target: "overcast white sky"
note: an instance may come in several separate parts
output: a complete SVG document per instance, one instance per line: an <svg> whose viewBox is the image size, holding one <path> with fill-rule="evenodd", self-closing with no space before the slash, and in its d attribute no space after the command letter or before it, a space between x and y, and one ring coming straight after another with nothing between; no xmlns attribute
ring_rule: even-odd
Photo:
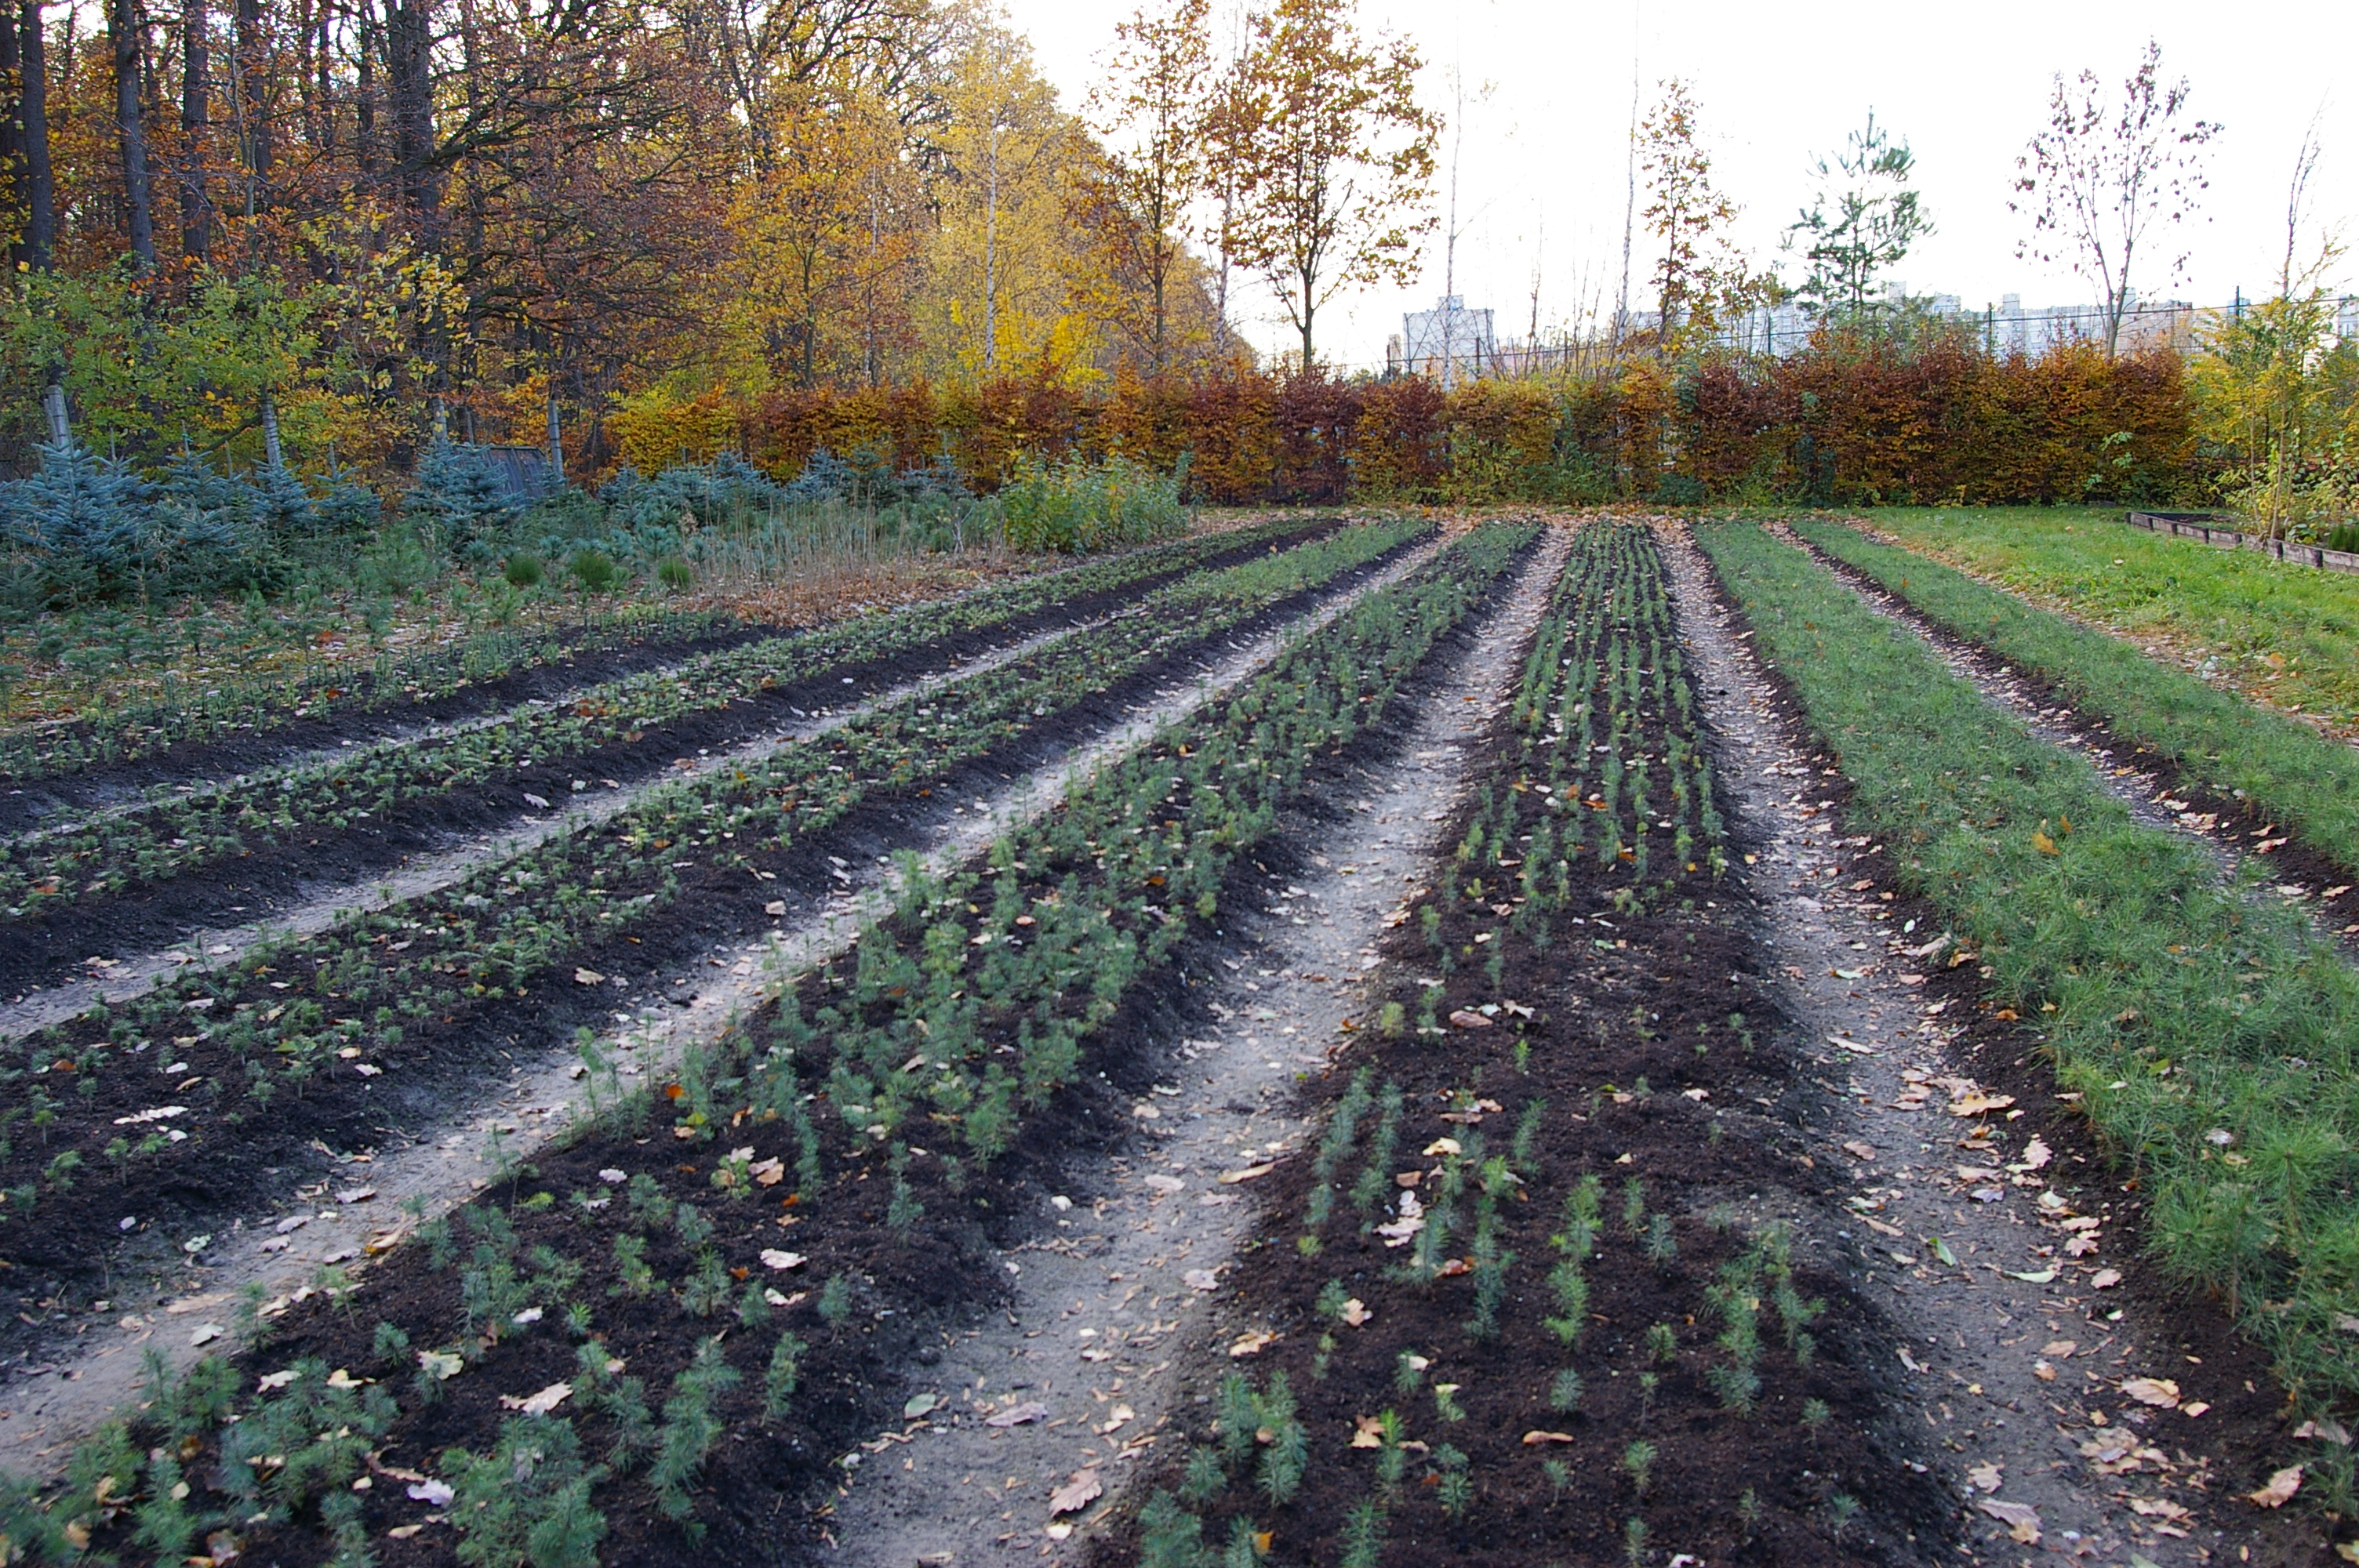
<svg viewBox="0 0 2359 1568"><path fill-rule="evenodd" d="M2283 245L2287 181L2304 126L2321 110L2324 152L2313 185L2316 217L2359 241L2359 86L2334 87L2359 57L2359 6L2343 0L2220 6L2180 0L1995 0L1954 9L1832 0L1785 16L1723 0L1594 5L1528 0L1361 0L1364 25L1411 36L1428 59L1428 102L1447 104L1447 68L1458 65L1469 88L1459 199L1458 290L1471 305L1496 308L1502 337L1527 327L1536 265L1542 324L1577 316L1584 295L1611 297L1619 265L1634 46L1644 94L1669 74L1692 81L1723 189L1744 208L1740 242L1765 259L1810 193L1809 163L1838 147L1871 108L1917 152L1919 187L1940 229L1897 272L1913 293L1958 293L1973 307L2014 291L2028 305L2082 303L2096 292L2068 272L2015 259L2024 224L2006 208L2016 156L2042 121L2053 75L2092 66L2111 84L2128 75L2149 35L2160 41L2166 77L2191 80L2193 112L2226 126L2211 149L2204 220L2187 227L2188 276L2175 286L2158 266L2134 275L2141 293L2212 302L2272 284ZM1070 107L1080 104L1117 21L1137 0L1003 0ZM1423 308L1441 290L1439 239L1418 284L1343 297L1321 322L1321 358L1348 364L1377 361L1404 308ZM1248 333L1266 347L1285 341L1285 324L1266 295L1245 304ZM2342 284L2359 284L2359 265L2344 265Z"/></svg>

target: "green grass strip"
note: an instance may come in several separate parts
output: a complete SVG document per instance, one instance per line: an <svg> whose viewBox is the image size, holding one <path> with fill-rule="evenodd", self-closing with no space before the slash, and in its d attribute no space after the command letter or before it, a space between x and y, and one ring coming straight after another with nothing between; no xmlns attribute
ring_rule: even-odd
<svg viewBox="0 0 2359 1568"><path fill-rule="evenodd" d="M2151 1200L2147 1242L2172 1271L2217 1293L2270 1354L2288 1389L2315 1407L2349 1406L2359 1390L2359 1340L2336 1325L2359 1309L2359 977L2294 913L2227 884L2201 848L2135 821L2084 760L2036 739L1802 553L1745 524L1699 529L1700 540L1855 789L1851 809L1858 826L1884 836L1900 882L1930 899L1992 969L1996 992L2042 1025L2057 1077L2110 1143L2136 1164Z"/></svg>
<svg viewBox="0 0 2359 1568"><path fill-rule="evenodd" d="M2359 578L2277 561L2256 552L2233 550L2128 526L2118 510L2060 508L1889 508L1873 514L1873 525L1910 547L2123 634L2163 641L2241 689L2347 725L2359 723Z"/></svg>
<svg viewBox="0 0 2359 1568"><path fill-rule="evenodd" d="M2346 870L2359 871L2359 755L2349 745L2144 654L2134 647L1980 582L1916 553L1874 541L1846 526L1808 522L1795 524L1800 535L1867 575L1947 630L2054 684L2082 711L2103 719L2118 735L2156 749L2207 787L2224 796L2241 792L2258 810L2298 831L2303 840Z"/></svg>

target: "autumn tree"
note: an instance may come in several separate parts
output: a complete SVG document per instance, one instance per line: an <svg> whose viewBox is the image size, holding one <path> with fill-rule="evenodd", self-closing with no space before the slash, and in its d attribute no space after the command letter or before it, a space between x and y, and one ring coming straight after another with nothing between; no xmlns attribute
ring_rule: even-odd
<svg viewBox="0 0 2359 1568"><path fill-rule="evenodd" d="M1364 38L1354 22L1353 0L1279 0L1273 11L1252 18L1253 38L1228 101L1234 123L1219 146L1237 164L1232 174L1239 197L1225 240L1239 264L1264 273L1300 337L1300 365L1316 365L1314 323L1320 308L1346 286L1409 281L1419 270L1416 242L1437 225L1430 209L1440 119L1416 101L1415 78L1422 60L1407 39Z"/></svg>
<svg viewBox="0 0 2359 1568"><path fill-rule="evenodd" d="M2049 264L2063 262L2103 291L2106 353L2114 355L2134 297L2132 278L2148 238L2190 220L2207 184L2201 150L2223 127L2188 115L2189 82L2161 83L2158 43L2150 40L2116 101L2108 99L2095 72L2084 68L2072 83L2055 76L2047 123L2019 157L2010 211L2029 217L2032 229L2019 243L2017 255ZM2180 251L2163 269L2173 282L2184 274L2187 254Z"/></svg>
<svg viewBox="0 0 2359 1568"><path fill-rule="evenodd" d="M1811 268L1797 293L1817 311L1864 316L1878 275L1897 265L1919 240L1935 232L1931 219L1911 184L1915 158L1905 139L1896 143L1870 111L1864 129L1851 132L1845 151L1816 160L1811 169L1820 188L1813 201L1788 230L1788 240L1807 238L1805 258Z"/></svg>
<svg viewBox="0 0 2359 1568"><path fill-rule="evenodd" d="M1116 27L1116 43L1103 61L1109 75L1091 92L1092 126L1108 147L1075 181L1075 217L1091 241L1091 265L1083 275L1103 286L1098 308L1159 373L1174 356L1172 295L1192 232L1187 215L1206 185L1203 142L1211 66L1208 0L1169 0L1162 7L1145 6Z"/></svg>
<svg viewBox="0 0 2359 1568"><path fill-rule="evenodd" d="M917 200L902 159L903 133L886 103L854 81L808 87L780 107L778 123L764 132L765 169L742 184L731 216L741 243L734 265L724 270L734 297L727 304L749 324L776 380L800 387L848 376L874 384L881 372L879 300L907 294L914 242L910 223Z"/></svg>
<svg viewBox="0 0 2359 1568"><path fill-rule="evenodd" d="M1712 157L1701 140L1698 111L1688 82L1675 77L1660 83L1660 95L1638 129L1638 163L1649 200L1640 216L1660 247L1653 276L1660 315L1659 341L1666 349L1677 347L1695 332L1710 333L1729 306L1741 304L1749 282L1744 264L1728 243L1728 231L1740 209L1713 184Z"/></svg>

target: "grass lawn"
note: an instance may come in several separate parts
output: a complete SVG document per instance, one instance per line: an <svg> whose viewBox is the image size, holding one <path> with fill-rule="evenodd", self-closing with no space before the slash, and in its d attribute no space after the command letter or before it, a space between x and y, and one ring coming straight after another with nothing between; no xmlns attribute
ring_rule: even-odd
<svg viewBox="0 0 2359 1568"><path fill-rule="evenodd" d="M1867 514L1863 521L1917 550L2130 637L2273 706L2321 717L2346 733L2359 731L2359 576L2287 565L2259 555L2158 535L2125 524L2118 508L1888 508Z"/></svg>

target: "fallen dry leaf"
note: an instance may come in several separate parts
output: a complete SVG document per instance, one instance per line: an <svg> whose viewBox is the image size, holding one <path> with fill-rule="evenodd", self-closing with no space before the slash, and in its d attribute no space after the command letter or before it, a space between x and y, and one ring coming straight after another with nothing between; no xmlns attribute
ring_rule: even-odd
<svg viewBox="0 0 2359 1568"><path fill-rule="evenodd" d="M2180 1392L2175 1381L2141 1377L2126 1379L2121 1386L2121 1391L2126 1396L2147 1405L2166 1409L2175 1408L2180 1403Z"/></svg>
<svg viewBox="0 0 2359 1568"><path fill-rule="evenodd" d="M1258 1354L1267 1345L1274 1342L1277 1336L1267 1332L1256 1330L1245 1333L1230 1345L1227 1353L1232 1357L1241 1357Z"/></svg>
<svg viewBox="0 0 2359 1568"><path fill-rule="evenodd" d="M1876 1157L1876 1151L1870 1145L1861 1141L1850 1141L1842 1145L1843 1150L1862 1161L1874 1161Z"/></svg>
<svg viewBox="0 0 2359 1568"><path fill-rule="evenodd" d="M1257 1178L1269 1173L1274 1167L1274 1162L1262 1162L1235 1171L1223 1173L1217 1179L1223 1184L1233 1184Z"/></svg>
<svg viewBox="0 0 2359 1568"><path fill-rule="evenodd" d="M1984 1498L1975 1499L1974 1507L2007 1527L2011 1537L2020 1544L2037 1544L2040 1539L2040 1523L2037 1509L2027 1505Z"/></svg>
<svg viewBox="0 0 2359 1568"><path fill-rule="evenodd" d="M804 1255L777 1249L763 1249L759 1255L760 1261L766 1267L775 1271L785 1271L796 1268L806 1260Z"/></svg>
<svg viewBox="0 0 2359 1568"><path fill-rule="evenodd" d="M1571 1434L1541 1430L1534 1430L1525 1433L1521 1440L1523 1444L1535 1446L1554 1444L1573 1444L1576 1440Z"/></svg>
<svg viewBox="0 0 2359 1568"><path fill-rule="evenodd" d="M1971 1467L1968 1473L1970 1482L1980 1491L1995 1493L2002 1486L2002 1472L1999 1465L1986 1462Z"/></svg>
<svg viewBox="0 0 2359 1568"><path fill-rule="evenodd" d="M1460 1008L1449 1014L1449 1021L1452 1026L1463 1029L1485 1029L1495 1026L1494 1020L1478 1012Z"/></svg>
<svg viewBox="0 0 2359 1568"><path fill-rule="evenodd" d="M432 1507L444 1507L453 1500L454 1491L448 1484L439 1480L428 1479L407 1487L407 1494L411 1499L427 1503Z"/></svg>
<svg viewBox="0 0 2359 1568"><path fill-rule="evenodd" d="M575 983L585 986L595 986L603 983L605 978L602 973L586 968L577 968L573 976Z"/></svg>
<svg viewBox="0 0 2359 1568"><path fill-rule="evenodd" d="M528 1416L539 1416L548 1414L569 1398L573 1390L570 1383L560 1381L549 1385L529 1397L500 1396L500 1403L505 1408L518 1411Z"/></svg>
<svg viewBox="0 0 2359 1568"><path fill-rule="evenodd" d="M2247 1495L2247 1499L2263 1508L2275 1509L2281 1507L2294 1497L2301 1486L2305 1467L2299 1464L2277 1470L2265 1486Z"/></svg>
<svg viewBox="0 0 2359 1568"><path fill-rule="evenodd" d="M2054 1340L2043 1346L2040 1355L2060 1360L2070 1358L2078 1349L2076 1342L2069 1340Z"/></svg>
<svg viewBox="0 0 2359 1568"><path fill-rule="evenodd" d="M1047 1418L1049 1407L1038 1401L1028 1401L995 1413L986 1418L984 1424L991 1427L1007 1428Z"/></svg>
<svg viewBox="0 0 2359 1568"><path fill-rule="evenodd" d="M1378 1418L1364 1416L1355 1417L1355 1430L1348 1446L1354 1449L1377 1449L1383 1447L1383 1423Z"/></svg>
<svg viewBox="0 0 2359 1568"><path fill-rule="evenodd" d="M1073 1473L1067 1483L1055 1490L1050 1499L1051 1515L1076 1511L1102 1495L1103 1490L1096 1470L1085 1468Z"/></svg>
<svg viewBox="0 0 2359 1568"><path fill-rule="evenodd" d="M1201 1269L1184 1271L1182 1277L1184 1282L1191 1289L1201 1292L1214 1291L1219 1284L1215 1271Z"/></svg>
<svg viewBox="0 0 2359 1568"><path fill-rule="evenodd" d="M2099 1271L2090 1278L2090 1283L2093 1289L2101 1290L2111 1288L2118 1284L2123 1277L2119 1271L2112 1268L2105 1268Z"/></svg>
<svg viewBox="0 0 2359 1568"><path fill-rule="evenodd" d="M1341 1321L1349 1326L1356 1328L1363 1325L1373 1319L1375 1314L1359 1298L1349 1298L1345 1303L1341 1314Z"/></svg>

